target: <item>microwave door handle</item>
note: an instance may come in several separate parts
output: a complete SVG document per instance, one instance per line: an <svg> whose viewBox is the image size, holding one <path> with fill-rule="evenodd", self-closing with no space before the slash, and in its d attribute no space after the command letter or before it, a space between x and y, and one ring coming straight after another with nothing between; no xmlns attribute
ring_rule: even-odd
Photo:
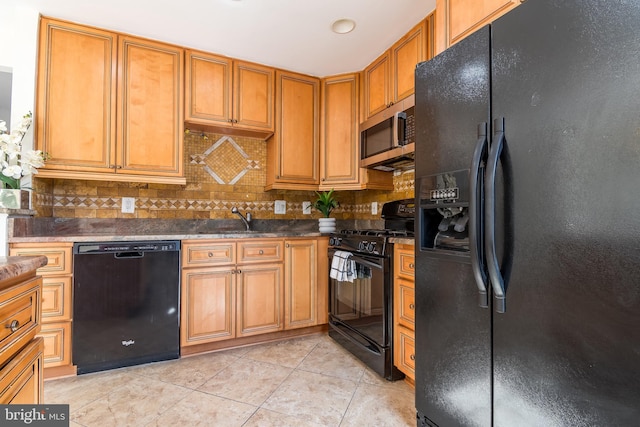
<svg viewBox="0 0 640 427"><path fill-rule="evenodd" d="M395 113L393 119L393 124L395 139L393 143L393 147L397 147L402 146L406 144L406 122L407 116L404 111L400 111Z"/></svg>

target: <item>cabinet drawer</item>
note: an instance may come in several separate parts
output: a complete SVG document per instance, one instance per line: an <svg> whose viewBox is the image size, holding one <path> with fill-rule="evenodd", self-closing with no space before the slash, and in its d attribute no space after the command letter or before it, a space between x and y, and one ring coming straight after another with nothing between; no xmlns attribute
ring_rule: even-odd
<svg viewBox="0 0 640 427"><path fill-rule="evenodd" d="M396 332L398 336L396 340L397 345L395 351L396 356L395 365L406 375L415 380L415 343L414 332L408 329L398 326Z"/></svg>
<svg viewBox="0 0 640 427"><path fill-rule="evenodd" d="M248 240L245 242L238 242L238 262L239 264L281 261L283 260L283 240L273 240L269 241L261 240Z"/></svg>
<svg viewBox="0 0 640 427"><path fill-rule="evenodd" d="M396 271L396 275L399 277L403 277L412 280L415 278L415 253L413 247L406 245L402 245L402 248L396 250L396 254L394 262L394 267Z"/></svg>
<svg viewBox="0 0 640 427"><path fill-rule="evenodd" d="M21 351L5 366L0 371L0 404L41 404L42 396L41 382L42 374L43 346L43 341L40 337L33 340Z"/></svg>
<svg viewBox="0 0 640 427"><path fill-rule="evenodd" d="M41 300L42 278L36 277L21 284L4 290L0 294L0 319L2 326L0 330L0 366L4 365L7 360L34 337L38 331L41 321Z"/></svg>
<svg viewBox="0 0 640 427"><path fill-rule="evenodd" d="M414 282L401 279L397 279L397 291L396 296L399 300L396 306L399 308L398 319L399 324L408 328L414 331L415 325L415 297Z"/></svg>
<svg viewBox="0 0 640 427"><path fill-rule="evenodd" d="M184 243L182 249L182 264L184 268L202 266L235 264L235 242L225 242L190 243Z"/></svg>
<svg viewBox="0 0 640 427"><path fill-rule="evenodd" d="M65 320L71 320L71 307L72 303L71 296L72 292L71 288L73 279L69 276L52 276L43 278L42 303L42 320L47 322Z"/></svg>
<svg viewBox="0 0 640 427"><path fill-rule="evenodd" d="M62 366L71 364L71 322L57 322L53 323L47 323L43 325L38 336L42 337L44 341L44 367Z"/></svg>
<svg viewBox="0 0 640 427"><path fill-rule="evenodd" d="M72 274L72 244L65 245L45 246L41 244L13 244L10 249L10 256L45 256L47 259L47 264L37 270L37 274L46 275L59 275Z"/></svg>

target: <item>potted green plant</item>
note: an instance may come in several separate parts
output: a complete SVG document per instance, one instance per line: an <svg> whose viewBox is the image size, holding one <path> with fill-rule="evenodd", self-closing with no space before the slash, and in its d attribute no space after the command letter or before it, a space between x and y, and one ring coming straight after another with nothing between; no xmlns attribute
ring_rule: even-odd
<svg viewBox="0 0 640 427"><path fill-rule="evenodd" d="M332 190L320 192L316 191L318 197L313 206L316 209L322 213L323 217L319 219L319 231L322 233L327 233L334 232L336 228L336 218L330 218L331 212L340 205L334 193L334 189L330 189Z"/></svg>

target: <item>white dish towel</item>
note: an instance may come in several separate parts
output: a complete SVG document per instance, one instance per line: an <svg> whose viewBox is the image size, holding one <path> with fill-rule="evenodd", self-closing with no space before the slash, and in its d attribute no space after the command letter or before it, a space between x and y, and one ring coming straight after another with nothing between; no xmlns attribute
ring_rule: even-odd
<svg viewBox="0 0 640 427"><path fill-rule="evenodd" d="M352 253L344 251L336 251L333 256L330 273L330 277L339 281L344 281L353 282L356 277L356 267L355 262L350 258Z"/></svg>

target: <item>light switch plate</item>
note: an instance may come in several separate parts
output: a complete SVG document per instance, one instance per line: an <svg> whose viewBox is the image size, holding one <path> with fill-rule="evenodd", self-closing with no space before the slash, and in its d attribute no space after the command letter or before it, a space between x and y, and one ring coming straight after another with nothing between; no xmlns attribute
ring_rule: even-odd
<svg viewBox="0 0 640 427"><path fill-rule="evenodd" d="M286 201L284 200L276 200L274 203L274 213L277 214L285 214L286 212Z"/></svg>
<svg viewBox="0 0 640 427"><path fill-rule="evenodd" d="M303 200L302 205L303 214L308 215L312 214L311 213L311 202L309 201L304 201Z"/></svg>
<svg viewBox="0 0 640 427"><path fill-rule="evenodd" d="M134 213L135 211L135 198L131 197L123 197L122 200L122 207L121 209L122 213Z"/></svg>
<svg viewBox="0 0 640 427"><path fill-rule="evenodd" d="M378 202L371 202L371 214L376 215L378 212Z"/></svg>

